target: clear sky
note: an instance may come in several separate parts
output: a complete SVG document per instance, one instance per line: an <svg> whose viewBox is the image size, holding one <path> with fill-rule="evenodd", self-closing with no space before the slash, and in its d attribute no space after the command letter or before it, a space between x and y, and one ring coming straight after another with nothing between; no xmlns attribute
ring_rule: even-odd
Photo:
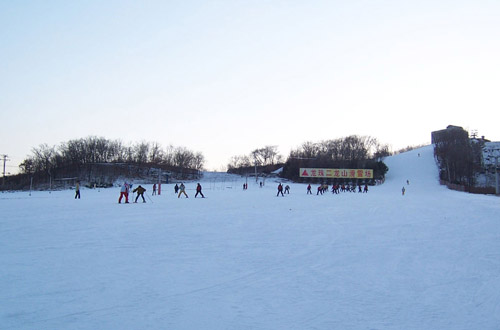
<svg viewBox="0 0 500 330"><path fill-rule="evenodd" d="M20 162L42 143L51 145L92 135L129 142L149 141L182 146L205 155L207 169L222 169L232 156L246 154L265 145L276 145L284 156L304 142L338 138L353 134L373 136L395 149L430 142L430 132L451 124L461 126L495 141L500 140L500 0L441 0L257 1L153 1L49 1L0 1L0 154L9 154L8 171L14 172Z"/></svg>

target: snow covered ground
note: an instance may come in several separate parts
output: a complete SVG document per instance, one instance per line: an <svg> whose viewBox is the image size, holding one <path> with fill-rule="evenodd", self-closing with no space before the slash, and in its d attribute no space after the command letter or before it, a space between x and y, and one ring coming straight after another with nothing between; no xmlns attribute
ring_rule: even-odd
<svg viewBox="0 0 500 330"><path fill-rule="evenodd" d="M448 190L438 184L432 148L429 146L385 159L390 169L385 184L370 188L369 194L306 195L306 184L291 184L291 195L276 197L276 183L270 179L262 189L249 180L249 190L242 190L243 178L212 174L201 181L206 199L194 198L195 181L187 183L189 199L175 197L172 185L163 185L161 196L151 196L147 203L118 204L119 189L94 190L82 189L82 200L73 200L74 191L34 192L31 197L25 192L0 194L0 329L465 329L500 329L500 199L493 196L472 195Z"/></svg>

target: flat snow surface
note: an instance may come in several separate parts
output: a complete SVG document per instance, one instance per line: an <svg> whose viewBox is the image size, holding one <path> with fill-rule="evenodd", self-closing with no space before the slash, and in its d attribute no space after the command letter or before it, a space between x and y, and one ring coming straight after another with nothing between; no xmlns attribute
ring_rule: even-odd
<svg viewBox="0 0 500 330"><path fill-rule="evenodd" d="M500 198L455 192L439 185L431 146L385 159L390 169L385 184L371 188L367 194L353 193L315 195L306 195L306 184L291 184L291 194L276 198L276 181L268 179L262 189L250 179L248 191L242 189L244 178L208 173L201 182L206 199L194 198L196 182L186 182L189 199L175 197L172 184L162 186L162 196L150 196L153 187L147 185L148 203L118 204L119 188L100 190L82 189L82 200L74 200L74 191L34 192L30 198L27 192L0 193L0 329L454 329L500 329Z"/></svg>

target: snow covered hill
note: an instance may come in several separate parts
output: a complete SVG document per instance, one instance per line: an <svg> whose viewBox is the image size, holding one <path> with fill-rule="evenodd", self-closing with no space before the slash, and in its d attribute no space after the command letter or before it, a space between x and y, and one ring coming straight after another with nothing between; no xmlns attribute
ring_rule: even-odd
<svg viewBox="0 0 500 330"><path fill-rule="evenodd" d="M162 196L150 196L151 186L147 185L147 203L118 204L119 189L82 190L82 200L74 200L74 191L36 192L31 196L24 192L0 194L0 328L5 329L466 329L500 329L500 200L493 196L473 195L451 191L439 185L432 150L430 146L388 158L389 171L384 185L369 188L368 194L351 193L316 195L306 195L306 184L291 184L291 194L276 198L276 182L267 179L263 188L249 179L249 190L241 189L245 178L212 174L201 180L206 198L194 198L196 181L186 183L189 198L176 198L172 184L162 186Z"/></svg>

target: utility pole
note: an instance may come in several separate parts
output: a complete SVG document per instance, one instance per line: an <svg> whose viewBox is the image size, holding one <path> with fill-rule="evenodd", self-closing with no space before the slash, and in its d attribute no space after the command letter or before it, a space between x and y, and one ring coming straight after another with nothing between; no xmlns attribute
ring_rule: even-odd
<svg viewBox="0 0 500 330"><path fill-rule="evenodd" d="M3 177L2 184L4 187L5 183L6 167L6 163L9 159L8 160L8 155L4 154L5 155L1 155L3 159Z"/></svg>
<svg viewBox="0 0 500 330"><path fill-rule="evenodd" d="M500 195L499 175L498 170L498 161L500 157L500 148L485 148L485 151L489 154L487 158L489 160L490 160L494 159L495 161L494 172L495 170L496 188L496 195Z"/></svg>

